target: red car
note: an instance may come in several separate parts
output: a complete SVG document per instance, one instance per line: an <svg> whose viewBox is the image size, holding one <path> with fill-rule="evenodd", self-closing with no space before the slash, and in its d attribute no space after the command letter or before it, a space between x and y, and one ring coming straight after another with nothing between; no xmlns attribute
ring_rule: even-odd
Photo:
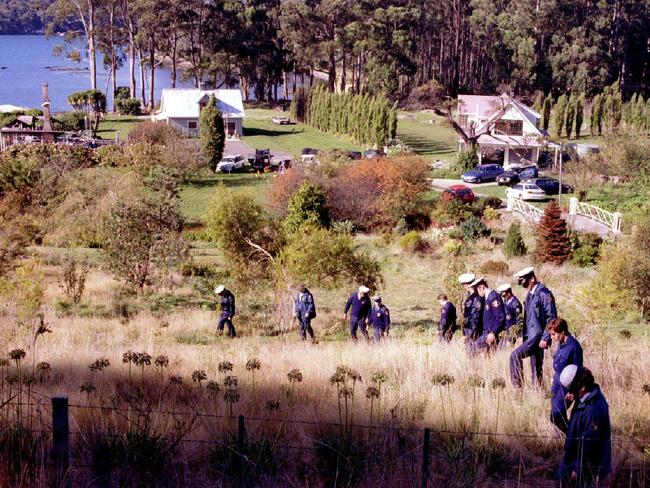
<svg viewBox="0 0 650 488"><path fill-rule="evenodd" d="M468 203L472 203L476 198L472 190L468 187L464 185L453 185L443 191L442 198L448 201L456 199Z"/></svg>

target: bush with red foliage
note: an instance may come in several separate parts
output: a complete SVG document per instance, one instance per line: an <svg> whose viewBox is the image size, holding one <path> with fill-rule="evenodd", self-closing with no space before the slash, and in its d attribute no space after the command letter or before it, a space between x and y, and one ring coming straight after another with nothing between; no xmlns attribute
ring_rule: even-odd
<svg viewBox="0 0 650 488"><path fill-rule="evenodd" d="M567 225L561 214L561 209L554 199L547 206L541 219L537 227L537 239L535 253L536 260L540 262L549 262L560 265L566 261L571 255L571 245L568 233Z"/></svg>

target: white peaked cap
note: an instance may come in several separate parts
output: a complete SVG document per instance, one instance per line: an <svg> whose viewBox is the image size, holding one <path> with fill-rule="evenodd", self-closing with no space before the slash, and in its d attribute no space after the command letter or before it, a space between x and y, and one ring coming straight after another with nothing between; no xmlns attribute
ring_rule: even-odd
<svg viewBox="0 0 650 488"><path fill-rule="evenodd" d="M483 282L486 282L485 278L481 276L481 277L476 278L470 285L470 286L474 287Z"/></svg>
<svg viewBox="0 0 650 488"><path fill-rule="evenodd" d="M458 281L462 284L468 284L472 283L475 279L476 277L474 273L464 273L459 276Z"/></svg>
<svg viewBox="0 0 650 488"><path fill-rule="evenodd" d="M507 283L503 284L501 284L497 289L498 292L502 293L506 291L511 290L512 288L511 284Z"/></svg>
<svg viewBox="0 0 650 488"><path fill-rule="evenodd" d="M560 382L564 388L569 388L576 375L578 370L578 366L574 364L570 364L565 367L562 371L560 375Z"/></svg>
<svg viewBox="0 0 650 488"><path fill-rule="evenodd" d="M534 267L527 267L523 269L514 274L514 277L518 278L522 278L534 273Z"/></svg>
<svg viewBox="0 0 650 488"><path fill-rule="evenodd" d="M216 287L214 291L216 293L214 294L219 294L223 292L225 290L225 286L224 285L220 285Z"/></svg>
<svg viewBox="0 0 650 488"><path fill-rule="evenodd" d="M359 289L358 289L360 293L367 293L371 290L369 288L363 285L361 287L360 285Z"/></svg>

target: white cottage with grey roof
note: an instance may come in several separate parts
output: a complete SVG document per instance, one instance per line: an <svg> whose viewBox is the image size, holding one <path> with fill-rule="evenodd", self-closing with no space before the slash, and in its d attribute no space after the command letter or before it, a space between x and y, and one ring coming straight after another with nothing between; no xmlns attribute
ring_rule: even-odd
<svg viewBox="0 0 650 488"><path fill-rule="evenodd" d="M500 96L458 95L458 122L466 131L478 135L479 159L482 163L493 163L502 164L506 169L511 166L533 163L537 164L545 152L555 162L558 156L559 145L550 141L546 131L538 127L541 115L533 109L504 93ZM462 138L459 142L459 149L465 149L465 144Z"/></svg>
<svg viewBox="0 0 650 488"><path fill-rule="evenodd" d="M191 89L163 89L161 99L160 110L152 115L152 120L165 122L192 136L198 135L199 127L199 117L201 109L206 106L211 96L216 96L217 106L223 115L226 135L231 138L241 137L243 129L244 108L240 89L221 89L213 90Z"/></svg>

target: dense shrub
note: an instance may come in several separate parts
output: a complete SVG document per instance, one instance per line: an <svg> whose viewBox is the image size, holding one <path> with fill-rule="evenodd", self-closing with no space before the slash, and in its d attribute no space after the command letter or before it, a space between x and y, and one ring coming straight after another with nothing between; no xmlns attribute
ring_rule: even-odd
<svg viewBox="0 0 650 488"><path fill-rule="evenodd" d="M117 112L122 115L139 115L140 113L141 103L139 99L135 98L120 98L115 101Z"/></svg>
<svg viewBox="0 0 650 488"><path fill-rule="evenodd" d="M221 112L217 107L215 95L212 95L207 104L201 111L199 124L201 153L204 164L215 171L217 166L223 155L225 140L225 132L223 116Z"/></svg>
<svg viewBox="0 0 650 488"><path fill-rule="evenodd" d="M424 242L421 236L418 232L414 231L410 231L402 236L399 241L400 248L405 251L414 252L420 250L422 247Z"/></svg>
<svg viewBox="0 0 650 488"><path fill-rule="evenodd" d="M527 252L527 248L524 242L521 232L520 224L514 223L509 227L503 247L504 255L508 258L525 255Z"/></svg>
<svg viewBox="0 0 650 488"><path fill-rule="evenodd" d="M560 265L566 261L571 256L571 245L569 240L567 224L561 215L561 209L555 200L551 200L545 209L542 217L537 227L537 239L535 253L535 258L541 262L549 262Z"/></svg>
<svg viewBox="0 0 650 488"><path fill-rule="evenodd" d="M57 115L53 125L56 130L80 131L85 129L85 122L87 115L83 112L65 112Z"/></svg>
<svg viewBox="0 0 650 488"><path fill-rule="evenodd" d="M443 245L443 251L447 254L451 256L458 256L462 253L463 247L463 242L458 239L449 238Z"/></svg>
<svg viewBox="0 0 650 488"><path fill-rule="evenodd" d="M285 222L285 226L288 231L294 231L303 225L309 225L328 228L330 224L329 212L326 206L326 198L322 189L309 183L304 183L292 197L288 206L288 213Z"/></svg>
<svg viewBox="0 0 650 488"><path fill-rule="evenodd" d="M501 208L501 207L503 203L501 199L502 198L491 196L483 198L480 201L480 207L484 210L488 208L497 209Z"/></svg>
<svg viewBox="0 0 650 488"><path fill-rule="evenodd" d="M486 275L499 276L503 276L509 274L509 267L507 263L502 261L493 260L489 260L480 265L479 269L481 274Z"/></svg>
<svg viewBox="0 0 650 488"><path fill-rule="evenodd" d="M146 143L156 145L167 145L169 142L183 137L181 131L163 122L145 121L134 125L129 133L128 138L128 143Z"/></svg>
<svg viewBox="0 0 650 488"><path fill-rule="evenodd" d="M452 223L457 225L473 216L476 212L474 206L456 199L450 200L440 199L431 215L432 221L442 224Z"/></svg>
<svg viewBox="0 0 650 488"><path fill-rule="evenodd" d="M484 211L483 214L483 218L488 221L498 220L501 216L501 214L498 210L491 207L487 207Z"/></svg>
<svg viewBox="0 0 650 488"><path fill-rule="evenodd" d="M595 265L600 255L600 249L603 242L602 238L596 234L590 233L581 234L576 232L570 232L570 238L572 249L571 261L577 266L584 267Z"/></svg>
<svg viewBox="0 0 650 488"><path fill-rule="evenodd" d="M486 237L490 235L490 230L481 219L475 216L472 216L460 224L460 230L463 234L463 238L467 240L474 240L482 237Z"/></svg>
<svg viewBox="0 0 650 488"><path fill-rule="evenodd" d="M459 172L463 173L473 168L479 164L478 154L475 150L470 149L463 151L459 152L457 161L456 165Z"/></svg>
<svg viewBox="0 0 650 488"><path fill-rule="evenodd" d="M288 205L291 198L294 194L306 181L311 181L316 184L316 178L307 174L304 168L300 167L292 167L285 173L273 179L268 188L267 193L267 198L269 206L276 215L282 218L286 216L288 209Z"/></svg>

